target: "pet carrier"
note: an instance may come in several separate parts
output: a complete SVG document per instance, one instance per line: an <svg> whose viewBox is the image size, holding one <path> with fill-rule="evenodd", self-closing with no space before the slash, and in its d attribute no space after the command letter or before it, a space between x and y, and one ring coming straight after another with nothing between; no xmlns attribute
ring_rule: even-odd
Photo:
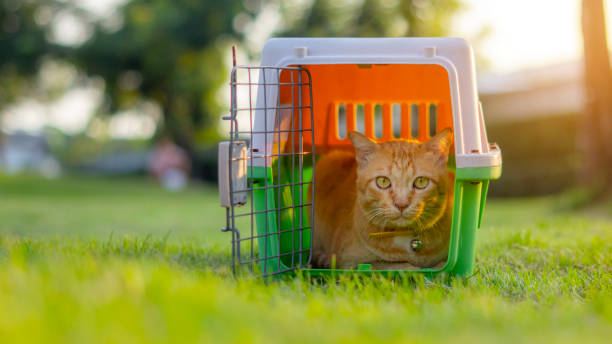
<svg viewBox="0 0 612 344"><path fill-rule="evenodd" d="M227 224L222 230L232 232L233 268L248 267L255 275L266 276L302 269L313 275L349 272L394 274L398 271L375 271L366 263L353 270L311 269L313 227L310 220L314 217L313 191L316 186L314 168L317 157L332 149L352 149L347 133L356 130L380 142L395 138L411 138L424 142L442 128L451 127L455 135L448 165L455 175L451 230L447 260L443 268L427 268L419 271L431 276L442 272L465 277L474 270L476 229L480 226L489 181L501 176L501 154L497 145L488 143L482 111L477 97L473 53L465 40L454 38L278 38L269 40L263 47L260 67L240 66L235 63L231 73L231 115L222 117L230 123L230 140L219 144L219 188L221 205L226 208Z"/></svg>

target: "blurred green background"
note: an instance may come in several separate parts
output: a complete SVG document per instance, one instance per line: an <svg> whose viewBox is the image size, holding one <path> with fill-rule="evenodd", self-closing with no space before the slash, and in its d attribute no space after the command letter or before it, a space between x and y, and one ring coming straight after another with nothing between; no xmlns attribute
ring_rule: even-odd
<svg viewBox="0 0 612 344"><path fill-rule="evenodd" d="M597 179L609 186L609 162L602 166L588 167L586 150L593 152L592 156L604 155L580 142L581 137L601 137L590 146L599 147L606 136L585 124L589 113L593 97L588 93L581 38L589 28L580 28L580 1L567 1L557 7L558 14L547 19L545 29L532 20L538 16L530 14L522 25L514 25L508 17L521 13L521 4L499 8L479 0L409 1L332 1L320 0L296 1L230 0L226 1L50 0L3 0L0 7L2 26L0 33L0 139L3 171L10 173L33 170L52 177L61 174L146 175L158 141L168 138L188 156L190 177L197 181L216 182L216 143L228 134L219 118L228 112L231 45L237 45L239 64L257 64L263 42L271 36L311 36L330 37L465 36L475 48L480 95L487 121L490 141L499 143L503 150L504 172L501 181L492 185L491 196L524 196L556 193L585 184L588 169L601 169Z"/></svg>

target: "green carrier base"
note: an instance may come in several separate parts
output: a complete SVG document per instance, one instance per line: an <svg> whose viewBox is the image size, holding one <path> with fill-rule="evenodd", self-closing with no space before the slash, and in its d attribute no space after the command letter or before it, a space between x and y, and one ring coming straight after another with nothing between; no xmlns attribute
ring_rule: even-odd
<svg viewBox="0 0 612 344"><path fill-rule="evenodd" d="M268 168L262 167L252 167L249 176L255 189L253 195L259 257L259 267L264 275L273 275L280 276L295 272L297 266L309 265L311 240L309 207L305 206L296 207L294 201L299 199L298 204L306 204L308 199L308 185L292 182L299 180L298 171L281 161ZM453 214L451 233L447 263L441 269L401 270L372 270L368 264L361 264L358 269L320 269L302 268L300 273L315 277L330 277L345 274L353 274L395 276L417 273L424 274L428 279L443 274L452 277L467 277L474 273L476 230L481 224L489 182L501 176L501 166L470 168L455 168L453 156L449 161L449 169L455 171ZM312 166L303 166L301 180L308 183L312 178ZM276 188L265 188L264 185L284 185ZM282 209L279 211L266 211L266 209Z"/></svg>

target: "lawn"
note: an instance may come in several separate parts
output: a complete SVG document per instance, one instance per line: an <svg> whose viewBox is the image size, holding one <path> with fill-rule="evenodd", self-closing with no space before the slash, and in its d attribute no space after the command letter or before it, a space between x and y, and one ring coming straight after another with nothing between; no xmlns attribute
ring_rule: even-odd
<svg viewBox="0 0 612 344"><path fill-rule="evenodd" d="M101 342L172 342L233 343L318 342L351 343L370 341L432 343L444 342L465 343L485 342L508 343L612 343L612 207L606 205L580 212L562 211L560 197L489 201L478 240L477 271L471 278L448 285L437 281L374 278L369 280L343 279L336 283L318 283L300 277L266 284L260 279L234 280L229 269L229 234L219 232L225 218L212 186L197 185L182 193L169 193L144 179L105 179L75 178L47 181L31 177L0 177L0 342L90 343Z"/></svg>

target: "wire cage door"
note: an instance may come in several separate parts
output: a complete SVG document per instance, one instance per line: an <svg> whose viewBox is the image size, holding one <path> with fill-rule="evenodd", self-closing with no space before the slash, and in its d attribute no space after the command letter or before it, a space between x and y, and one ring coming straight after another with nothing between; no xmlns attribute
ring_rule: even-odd
<svg viewBox="0 0 612 344"><path fill-rule="evenodd" d="M226 198L221 191L222 204L227 208L226 227L222 230L232 232L232 268L235 273L248 272L257 276L268 276L306 267L310 264L312 252L312 229L315 160L312 89L309 71L299 66L283 67L268 67L234 66L231 75L231 103L230 116L223 117L230 122L230 139L220 145L219 157L220 169L220 192L223 183L227 183Z"/></svg>

